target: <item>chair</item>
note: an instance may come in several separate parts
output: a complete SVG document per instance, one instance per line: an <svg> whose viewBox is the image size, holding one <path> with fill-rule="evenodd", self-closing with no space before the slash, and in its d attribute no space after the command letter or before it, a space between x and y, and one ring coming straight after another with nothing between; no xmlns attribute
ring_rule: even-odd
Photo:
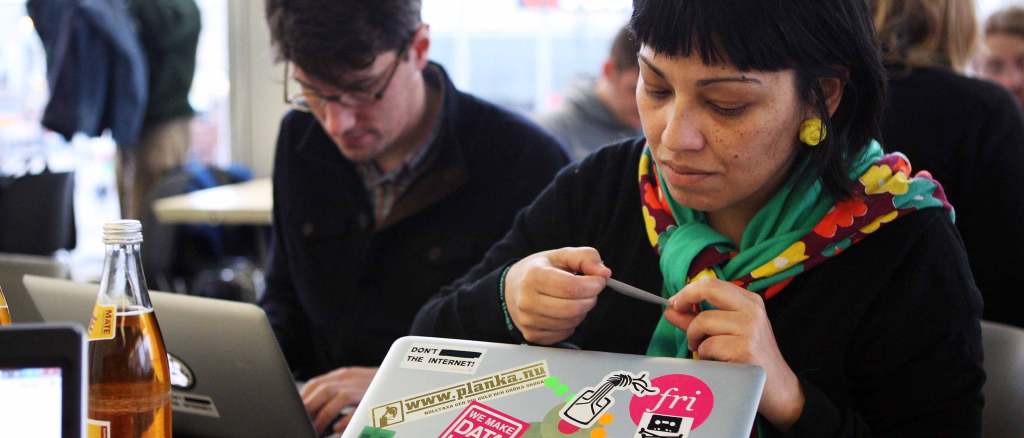
<svg viewBox="0 0 1024 438"><path fill-rule="evenodd" d="M1018 438L1024 435L1024 416L1021 411L1024 406L1024 329L997 323L982 321L981 326L985 359L984 366L988 378L983 390L986 401L983 416L983 429L985 438Z"/></svg>
<svg viewBox="0 0 1024 438"><path fill-rule="evenodd" d="M225 169L193 162L166 173L147 194L141 218L145 239L145 250L142 254L142 260L149 288L240 301L255 302L262 292L261 277L255 278L254 274L263 275L256 263L259 245L260 231L257 227L238 225L190 224L169 224L158 221L154 208L156 200L167 197L251 179L251 171L234 165Z"/></svg>

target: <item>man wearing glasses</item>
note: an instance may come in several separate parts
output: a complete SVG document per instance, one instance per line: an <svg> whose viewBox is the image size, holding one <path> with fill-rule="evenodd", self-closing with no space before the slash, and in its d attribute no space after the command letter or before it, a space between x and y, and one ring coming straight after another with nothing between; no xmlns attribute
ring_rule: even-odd
<svg viewBox="0 0 1024 438"><path fill-rule="evenodd" d="M296 378L309 381L301 394L318 430L343 429L347 419L334 423L338 413L358 402L394 339L407 333L415 313L430 296L468 270L508 229L516 212L533 200L568 160L560 144L527 120L455 89L442 67L427 60L431 40L427 26L420 22L420 0L266 0L266 12L274 46L295 86L286 86L285 99L293 108L281 122L274 168L274 230L265 297L261 300Z"/></svg>

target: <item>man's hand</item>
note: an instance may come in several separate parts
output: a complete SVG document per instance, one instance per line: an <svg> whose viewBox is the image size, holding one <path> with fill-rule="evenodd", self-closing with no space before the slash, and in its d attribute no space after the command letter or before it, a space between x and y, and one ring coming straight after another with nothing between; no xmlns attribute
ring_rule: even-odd
<svg viewBox="0 0 1024 438"><path fill-rule="evenodd" d="M357 405L363 397L378 368L356 367L343 367L309 380L302 390L301 396L306 409L312 419L317 433L323 431L329 424L344 408ZM334 425L334 433L343 432L352 417L348 414Z"/></svg>

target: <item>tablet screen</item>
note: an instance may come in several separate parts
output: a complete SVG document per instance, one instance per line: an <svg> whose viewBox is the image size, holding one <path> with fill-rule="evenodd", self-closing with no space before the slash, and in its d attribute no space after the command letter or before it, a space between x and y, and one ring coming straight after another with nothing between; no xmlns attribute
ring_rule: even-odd
<svg viewBox="0 0 1024 438"><path fill-rule="evenodd" d="M61 437L62 401L62 372L60 367L48 367L46 368L0 368L0 436L23 437L56 438Z"/></svg>

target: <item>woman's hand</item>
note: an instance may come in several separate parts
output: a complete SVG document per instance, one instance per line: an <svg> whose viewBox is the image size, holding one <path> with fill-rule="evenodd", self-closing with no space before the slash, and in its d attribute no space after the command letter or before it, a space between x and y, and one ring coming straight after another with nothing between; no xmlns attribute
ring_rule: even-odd
<svg viewBox="0 0 1024 438"><path fill-rule="evenodd" d="M537 253L527 257L512 265L506 275L504 292L508 310L513 322L528 342L545 345L550 345L567 339L595 305L599 294L605 287L606 280L611 274L611 270L604 265L598 252L592 248L565 248Z"/></svg>
<svg viewBox="0 0 1024 438"><path fill-rule="evenodd" d="M698 353L702 359L757 365L766 371L766 381L758 411L778 429L786 431L799 419L805 400L799 381L779 351L762 297L727 281L704 279L689 284L669 300L669 306L665 313L666 319L674 325L686 331L689 349ZM716 308L697 313L693 311L694 306L705 300Z"/></svg>

